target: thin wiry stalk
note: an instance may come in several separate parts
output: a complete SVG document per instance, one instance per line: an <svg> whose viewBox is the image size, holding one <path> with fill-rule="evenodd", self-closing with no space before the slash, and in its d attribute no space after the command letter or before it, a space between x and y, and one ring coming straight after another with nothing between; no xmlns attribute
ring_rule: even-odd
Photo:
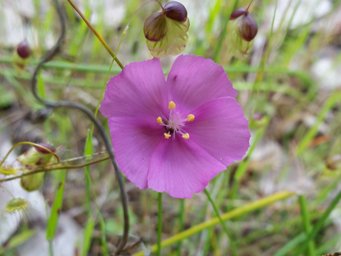
<svg viewBox="0 0 341 256"><path fill-rule="evenodd" d="M127 196L119 169L115 161L115 158L109 141L106 135L104 128L94 115L88 108L81 104L67 101L49 101L44 99L38 95L37 88L37 77L44 64L53 59L60 51L65 38L66 30L66 23L64 14L64 10L57 0L53 0L54 7L55 7L57 12L60 24L60 29L61 29L59 37L56 43L42 58L36 67L32 76L31 83L31 88L33 95L37 101L48 108L54 109L59 108L63 108L74 109L80 111L86 115L88 119L92 122L97 129L103 141L112 163L118 183L119 187L121 203L123 210L124 221L124 225L122 237L118 246L116 254L119 254L124 248L127 242L129 233L129 222L128 207Z"/></svg>

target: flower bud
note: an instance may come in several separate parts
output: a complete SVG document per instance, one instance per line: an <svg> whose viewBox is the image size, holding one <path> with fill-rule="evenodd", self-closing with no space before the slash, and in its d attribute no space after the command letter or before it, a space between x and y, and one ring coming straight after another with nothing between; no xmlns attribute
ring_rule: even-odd
<svg viewBox="0 0 341 256"><path fill-rule="evenodd" d="M238 28L240 36L245 40L249 42L254 39L258 31L258 27L256 22L253 18L248 12L247 14L242 17L239 23L239 28Z"/></svg>
<svg viewBox="0 0 341 256"><path fill-rule="evenodd" d="M171 1L167 3L163 6L163 7L165 15L169 18L180 22L185 22L187 18L187 11L184 5L176 1Z"/></svg>
<svg viewBox="0 0 341 256"><path fill-rule="evenodd" d="M20 179L20 183L21 187L30 192L33 191L38 190L43 183L45 174L44 172L40 173L25 176Z"/></svg>
<svg viewBox="0 0 341 256"><path fill-rule="evenodd" d="M246 10L243 8L238 8L240 9L236 9L235 12L234 10L230 16L230 20L234 20L238 18L243 15L246 15L248 13L247 10Z"/></svg>
<svg viewBox="0 0 341 256"><path fill-rule="evenodd" d="M144 32L146 39L147 39L153 42L157 42L164 38L164 37L166 33L166 21L164 15L160 12L156 12L158 13L154 13L145 20L144 27Z"/></svg>
<svg viewBox="0 0 341 256"><path fill-rule="evenodd" d="M31 50L29 46L28 42L26 39L22 41L18 44L16 51L17 49L17 53L21 58L25 59L28 58L31 54Z"/></svg>

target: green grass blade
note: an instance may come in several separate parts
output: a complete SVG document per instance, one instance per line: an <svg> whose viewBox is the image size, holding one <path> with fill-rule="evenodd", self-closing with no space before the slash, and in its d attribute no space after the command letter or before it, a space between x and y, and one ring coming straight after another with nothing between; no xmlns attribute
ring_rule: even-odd
<svg viewBox="0 0 341 256"><path fill-rule="evenodd" d="M61 210L63 202L64 191L66 176L66 171L60 171L60 172L57 179L58 179L58 185L54 200L51 209L50 215L47 222L46 237L47 241L51 241L54 239L56 232L58 224L59 214Z"/></svg>
<svg viewBox="0 0 341 256"><path fill-rule="evenodd" d="M283 192L279 192L268 197L251 202L245 205L228 212L221 214L221 220L226 221L230 219L239 217L251 212L255 211L267 206L286 199L295 195L294 193L285 191ZM206 229L213 227L221 222L217 218L213 218L211 219L199 224L192 227L169 238L161 242L161 246L166 247L170 246L201 232ZM135 253L134 256L143 256L145 252L141 251L142 252ZM153 245L151 249L152 252L156 252L157 246Z"/></svg>

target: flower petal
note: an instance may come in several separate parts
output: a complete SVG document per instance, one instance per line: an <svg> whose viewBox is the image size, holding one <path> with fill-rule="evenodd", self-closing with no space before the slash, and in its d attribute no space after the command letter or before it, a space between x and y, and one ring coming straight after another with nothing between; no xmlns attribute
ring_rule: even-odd
<svg viewBox="0 0 341 256"><path fill-rule="evenodd" d="M130 118L109 118L109 124L113 150L119 167L129 180L137 186L142 189L147 187L147 179L149 164L153 153L162 139L164 141L163 132L159 125L155 123L149 123L142 119Z"/></svg>
<svg viewBox="0 0 341 256"><path fill-rule="evenodd" d="M191 140L196 143L216 159L225 165L228 165L243 158L249 146L250 133L247 120L245 118L241 107L235 98L229 97L214 100L201 106L193 112L196 118L186 130L190 135Z"/></svg>
<svg viewBox="0 0 341 256"><path fill-rule="evenodd" d="M182 106L184 111L194 109L204 103L220 97L228 97L226 96L236 97L237 94L227 76L223 68L211 60L196 56L188 55L182 55L175 60L167 79L167 86L170 91L173 100L180 106Z"/></svg>
<svg viewBox="0 0 341 256"><path fill-rule="evenodd" d="M160 112L166 111L165 106L167 106L167 97L165 83L165 79L159 59L153 59L147 61L131 63L126 66L121 73L114 77L108 82L103 101L101 104L100 110L103 115L107 117L135 117L143 115L144 117L155 118L160 115Z"/></svg>
<svg viewBox="0 0 341 256"><path fill-rule="evenodd" d="M199 147L189 141L186 141L180 137L176 137L174 140L170 139L159 144L152 157L148 177L148 188L161 192L166 192L171 196L177 198L190 198L194 193L201 192L207 185L210 180L217 174L225 169L225 166Z"/></svg>

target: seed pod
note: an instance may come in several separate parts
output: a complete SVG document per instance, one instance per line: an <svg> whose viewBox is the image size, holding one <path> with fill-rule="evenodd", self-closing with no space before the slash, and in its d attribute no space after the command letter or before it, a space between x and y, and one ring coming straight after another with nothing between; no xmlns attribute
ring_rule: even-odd
<svg viewBox="0 0 341 256"><path fill-rule="evenodd" d="M26 39L22 41L18 44L16 51L17 49L17 53L21 58L25 59L28 58L31 54L31 50L29 46L28 42Z"/></svg>
<svg viewBox="0 0 341 256"><path fill-rule="evenodd" d="M242 17L239 23L239 29L238 27L239 33L239 35L245 40L249 42L254 39L258 31L258 27L256 22L253 18L248 12L247 14Z"/></svg>
<svg viewBox="0 0 341 256"><path fill-rule="evenodd" d="M249 12L243 8L238 8L240 9L236 9L235 12L234 10L230 16L230 20L234 20L238 18L243 15L245 15Z"/></svg>
<svg viewBox="0 0 341 256"><path fill-rule="evenodd" d="M163 6L165 15L169 18L180 22L185 22L187 18L187 11L184 5L176 1L170 1Z"/></svg>
<svg viewBox="0 0 341 256"><path fill-rule="evenodd" d="M187 32L189 28L189 21L187 17L187 11L185 7L180 3L175 1L171 1L162 6L161 10L160 10L152 14L145 20L144 27L144 33L146 40L147 46L151 54L155 57L159 57L167 55L175 55L180 53L185 48L188 38Z"/></svg>
<svg viewBox="0 0 341 256"><path fill-rule="evenodd" d="M39 173L25 176L20 179L20 183L21 187L30 192L33 191L38 190L43 183L44 181L44 177L45 173L43 172L41 173Z"/></svg>
<svg viewBox="0 0 341 256"><path fill-rule="evenodd" d="M153 13L153 14L147 18L144 24L144 32L146 39L151 40L149 41L157 42L161 40L165 36L166 32L166 20L162 12Z"/></svg>

